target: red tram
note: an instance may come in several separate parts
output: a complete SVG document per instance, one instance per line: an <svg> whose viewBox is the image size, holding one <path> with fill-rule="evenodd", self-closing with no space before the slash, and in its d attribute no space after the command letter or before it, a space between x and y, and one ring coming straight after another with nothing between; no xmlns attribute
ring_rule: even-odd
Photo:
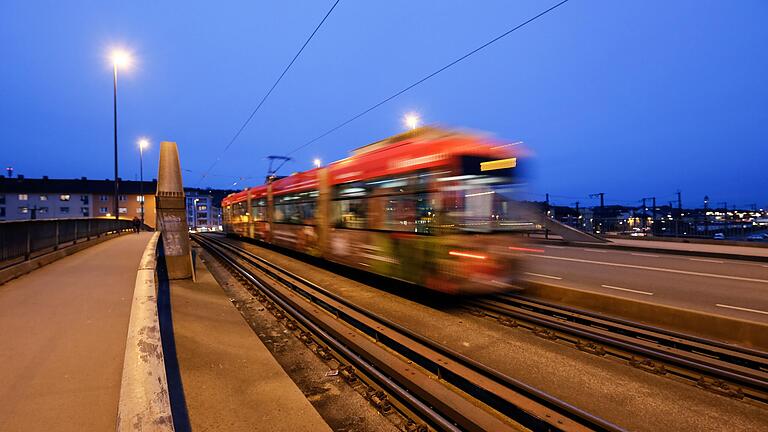
<svg viewBox="0 0 768 432"><path fill-rule="evenodd" d="M270 243L364 270L414 283L431 289L454 294L483 293L512 289L520 256L516 229L529 225L514 221L515 206L511 200L516 185L520 183L518 160L522 155L515 145L493 142L479 136L431 128L420 128L359 148L349 157L320 168L295 174L227 196L222 203L225 232Z"/></svg>

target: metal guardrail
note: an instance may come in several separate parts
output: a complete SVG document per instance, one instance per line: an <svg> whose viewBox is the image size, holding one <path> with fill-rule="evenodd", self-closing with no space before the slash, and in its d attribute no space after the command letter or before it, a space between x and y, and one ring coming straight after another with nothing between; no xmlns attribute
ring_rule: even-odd
<svg viewBox="0 0 768 432"><path fill-rule="evenodd" d="M133 226L131 220L120 220L97 218L75 218L71 219L50 219L0 222L0 268L26 260L60 248L60 246L74 244L107 234L130 230Z"/></svg>

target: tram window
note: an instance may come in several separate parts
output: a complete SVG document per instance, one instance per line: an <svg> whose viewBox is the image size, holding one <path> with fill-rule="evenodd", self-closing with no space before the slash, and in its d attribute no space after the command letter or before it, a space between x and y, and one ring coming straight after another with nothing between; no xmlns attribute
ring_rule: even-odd
<svg viewBox="0 0 768 432"><path fill-rule="evenodd" d="M410 194L388 197L385 204L384 219L384 229L395 231L400 231L422 233L430 233L430 224L434 215L434 207L432 201L427 194Z"/></svg>
<svg viewBox="0 0 768 432"><path fill-rule="evenodd" d="M366 207L366 199L347 199L345 200L337 200L333 202L334 225L339 228L364 229L367 227Z"/></svg>
<svg viewBox="0 0 768 432"><path fill-rule="evenodd" d="M275 198L276 202L275 207L275 221L281 223L304 224L313 224L317 195L317 191L310 191L297 194L286 195L280 196Z"/></svg>
<svg viewBox="0 0 768 432"><path fill-rule="evenodd" d="M252 203L253 221L262 221L266 220L266 199L262 198L257 200L253 200Z"/></svg>

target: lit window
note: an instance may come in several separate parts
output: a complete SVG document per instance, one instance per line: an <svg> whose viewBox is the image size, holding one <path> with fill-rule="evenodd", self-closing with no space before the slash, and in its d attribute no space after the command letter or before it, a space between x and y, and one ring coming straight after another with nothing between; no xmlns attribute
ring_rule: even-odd
<svg viewBox="0 0 768 432"><path fill-rule="evenodd" d="M19 194L18 196L18 200L23 201L27 201L28 199L28 195L26 194Z"/></svg>
<svg viewBox="0 0 768 432"><path fill-rule="evenodd" d="M40 195L39 199L42 201L46 201L48 200L48 196L46 195Z"/></svg>
<svg viewBox="0 0 768 432"><path fill-rule="evenodd" d="M60 196L60 201L69 201L71 197L70 196L69 194L63 194L61 195Z"/></svg>
<svg viewBox="0 0 768 432"><path fill-rule="evenodd" d="M207 209L207 205L198 205L198 211L206 211Z"/></svg>
<svg viewBox="0 0 768 432"><path fill-rule="evenodd" d="M28 213L29 210L28 207L24 206L20 207L19 208L19 212L24 214Z"/></svg>
<svg viewBox="0 0 768 432"><path fill-rule="evenodd" d="M89 216L89 208L87 207L81 207L81 211L84 217L85 216Z"/></svg>
<svg viewBox="0 0 768 432"><path fill-rule="evenodd" d="M136 198L137 203L138 202L140 202L144 201L144 196L140 195L139 194Z"/></svg>
<svg viewBox="0 0 768 432"><path fill-rule="evenodd" d="M69 207L60 207L60 213L69 213Z"/></svg>
<svg viewBox="0 0 768 432"><path fill-rule="evenodd" d="M106 207L100 207L99 211L101 214L105 214L108 213L108 208Z"/></svg>
<svg viewBox="0 0 768 432"><path fill-rule="evenodd" d="M119 213L122 214L126 214L127 212L127 208L123 207L120 207L119 209Z"/></svg>
<svg viewBox="0 0 768 432"><path fill-rule="evenodd" d="M47 213L48 211L48 207L41 207L38 209L38 213L43 214Z"/></svg>

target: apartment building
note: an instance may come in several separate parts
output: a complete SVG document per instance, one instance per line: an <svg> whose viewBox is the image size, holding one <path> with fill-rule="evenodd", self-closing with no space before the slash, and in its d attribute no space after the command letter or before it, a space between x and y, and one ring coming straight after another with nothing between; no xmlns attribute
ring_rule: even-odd
<svg viewBox="0 0 768 432"><path fill-rule="evenodd" d="M61 218L94 217L114 217L114 180L93 180L82 177L78 179L51 179L46 176L39 178L27 178L20 175L15 177L0 176L0 221ZM120 218L126 219L141 218L142 200L144 200L144 222L154 228L156 219L154 194L156 190L156 180L143 182L119 180L120 191L118 210Z"/></svg>

